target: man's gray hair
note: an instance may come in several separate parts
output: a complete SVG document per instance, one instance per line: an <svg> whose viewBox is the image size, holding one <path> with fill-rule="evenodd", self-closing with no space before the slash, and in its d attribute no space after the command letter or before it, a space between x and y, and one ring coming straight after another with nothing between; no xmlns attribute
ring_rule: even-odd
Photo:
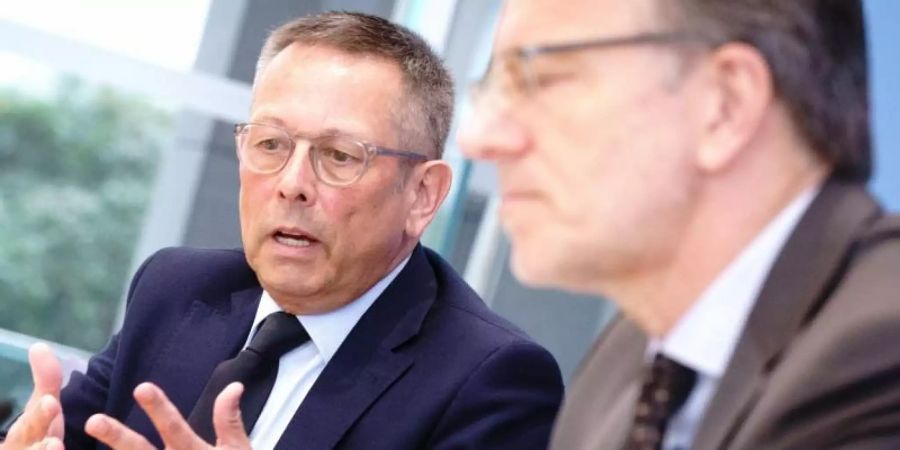
<svg viewBox="0 0 900 450"><path fill-rule="evenodd" d="M397 100L393 108L394 122L399 132L402 145L434 159L441 158L452 120L454 101L453 82L441 60L423 39L411 30L376 16L351 12L330 12L299 18L278 27L270 34L263 47L257 64L256 73L257 79L268 63L280 52L292 44L328 46L352 55L373 56L397 63L403 74L404 95Z"/></svg>
<svg viewBox="0 0 900 450"><path fill-rule="evenodd" d="M789 109L797 129L821 159L832 164L835 177L864 182L870 177L871 167L866 49L863 12L860 0L657 0L674 18L675 26L698 32L716 44L731 41L743 42L755 47L763 56L769 66L777 95Z"/></svg>

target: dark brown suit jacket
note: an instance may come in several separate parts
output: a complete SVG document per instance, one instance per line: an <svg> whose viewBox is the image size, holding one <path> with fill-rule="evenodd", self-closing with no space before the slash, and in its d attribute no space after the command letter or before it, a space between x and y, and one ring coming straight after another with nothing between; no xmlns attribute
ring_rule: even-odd
<svg viewBox="0 0 900 450"><path fill-rule="evenodd" d="M863 187L832 181L826 184L791 234L765 282L733 356L700 425L693 449L900 449L900 217L886 217ZM629 428L639 387L646 337L634 324L621 317L613 323L584 362L570 390L555 429L551 445L554 450L619 449Z"/></svg>

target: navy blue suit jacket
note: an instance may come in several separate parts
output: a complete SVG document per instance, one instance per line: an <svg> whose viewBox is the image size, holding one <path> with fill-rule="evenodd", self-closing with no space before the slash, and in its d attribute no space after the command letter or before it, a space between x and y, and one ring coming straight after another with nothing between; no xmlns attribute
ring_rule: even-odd
<svg viewBox="0 0 900 450"><path fill-rule="evenodd" d="M318 378L275 448L312 450L325 449L545 449L563 391L559 370L552 356L507 321L492 312L438 255L420 246L415 249L408 264L360 320ZM157 432L131 395L140 382L150 381L159 385L187 418L215 366L236 354L247 338L262 290L241 250L202 250L178 248L160 251L145 262L132 280L123 328L98 355L92 358L85 374L75 373L61 396L66 422L66 444L68 449L90 449L102 447L82 432L87 417L101 411L118 419L161 446Z"/></svg>

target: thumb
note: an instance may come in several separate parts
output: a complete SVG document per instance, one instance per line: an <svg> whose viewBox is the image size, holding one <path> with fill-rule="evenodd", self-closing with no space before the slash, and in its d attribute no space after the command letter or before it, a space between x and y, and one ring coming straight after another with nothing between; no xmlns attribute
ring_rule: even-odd
<svg viewBox="0 0 900 450"><path fill-rule="evenodd" d="M34 390L31 398L39 398L44 395L51 395L58 398L60 392L62 381L62 373L60 364L50 347L44 343L36 343L29 348L29 361L31 368L34 385Z"/></svg>
<svg viewBox="0 0 900 450"><path fill-rule="evenodd" d="M228 385L216 398L213 408L213 424L217 438L217 448L237 450L238 449L251 449L249 438L243 424L240 408L240 399L244 389L243 384L235 382Z"/></svg>

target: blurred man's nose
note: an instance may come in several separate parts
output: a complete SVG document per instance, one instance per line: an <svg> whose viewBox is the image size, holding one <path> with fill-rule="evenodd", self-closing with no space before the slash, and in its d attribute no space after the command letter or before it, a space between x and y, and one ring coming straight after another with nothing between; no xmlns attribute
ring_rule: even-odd
<svg viewBox="0 0 900 450"><path fill-rule="evenodd" d="M528 148L530 138L525 127L504 113L488 107L482 107L475 110L463 123L457 136L459 145L463 153L467 158L481 160L498 160L518 156Z"/></svg>

